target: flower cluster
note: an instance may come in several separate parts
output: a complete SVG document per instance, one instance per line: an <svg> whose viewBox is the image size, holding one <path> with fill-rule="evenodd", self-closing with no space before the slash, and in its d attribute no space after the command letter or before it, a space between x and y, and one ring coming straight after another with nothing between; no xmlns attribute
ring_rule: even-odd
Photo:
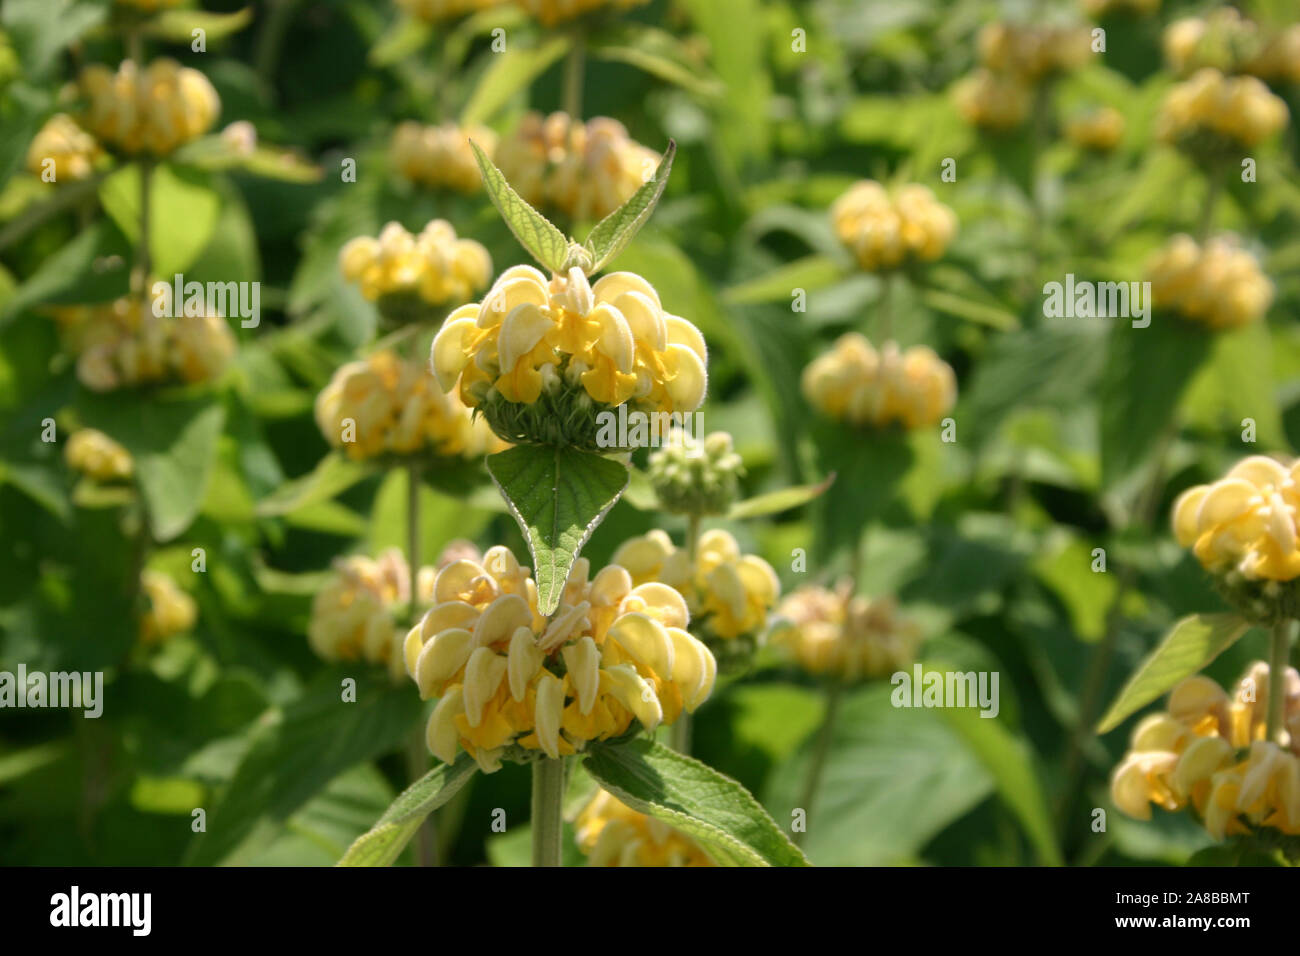
<svg viewBox="0 0 1300 956"><path fill-rule="evenodd" d="M405 663L423 698L440 697L427 727L429 750L449 764L463 748L488 773L498 769L503 759L527 760L543 754L553 758L581 751L589 741L620 737L637 723L647 731L674 722L683 711L692 712L711 694L717 666L708 649L685 630L690 616L683 597L659 582L634 586L628 571L612 564L590 579L587 558L575 561L555 614L548 620L539 613L536 584L507 548L493 547L480 562L460 559L441 569L434 584L433 607L405 639Z"/></svg>
<svg viewBox="0 0 1300 956"><path fill-rule="evenodd" d="M847 579L834 590L812 585L799 588L782 601L778 611L779 620L772 633L773 644L784 649L799 667L814 675L829 676L847 682L886 676L904 668L913 661L922 639L919 627L898 613L895 601L889 597L873 599L853 595Z"/></svg>
<svg viewBox="0 0 1300 956"><path fill-rule="evenodd" d="M414 18L433 23L455 19L477 12L502 5L509 0L396 0L396 5Z"/></svg>
<svg viewBox="0 0 1300 956"><path fill-rule="evenodd" d="M225 370L237 348L234 337L225 319L218 315L172 317L155 315L152 306L138 298L128 296L103 305L51 308L51 313L60 327L66 347L77 356L77 376L85 387L102 392L126 386L157 384L192 384L216 380Z"/></svg>
<svg viewBox="0 0 1300 956"><path fill-rule="evenodd" d="M157 645L176 635L191 630L197 618L197 607L193 598L178 587L168 575L158 571L146 570L141 573L141 589L147 604L139 623L140 641L147 646Z"/></svg>
<svg viewBox="0 0 1300 956"><path fill-rule="evenodd" d="M347 662L360 661L385 666L395 680L405 672L402 640L405 630L398 627L398 619L407 612L410 600L409 565L399 549L388 549L375 560L359 554L335 559L332 580L314 597L308 631L309 646L324 660ZM424 607L431 603L435 570L427 567L420 569L417 580L417 604Z"/></svg>
<svg viewBox="0 0 1300 956"><path fill-rule="evenodd" d="M1274 298L1274 284L1263 274L1255 257L1227 237L1215 237L1201 245L1183 233L1175 237L1151 257L1145 269L1151 283L1153 299L1158 306L1171 308L1186 318L1215 330L1236 328L1258 320L1266 313Z"/></svg>
<svg viewBox="0 0 1300 956"><path fill-rule="evenodd" d="M1086 31L1072 27L1000 23L991 23L982 28L977 39L980 64L987 69L1031 83L1080 67L1086 61L1089 51L1089 38Z"/></svg>
<svg viewBox="0 0 1300 956"><path fill-rule="evenodd" d="M124 61L115 73L100 65L91 65L81 72L79 83L88 105L80 121L100 142L114 146L129 154L148 152L156 156L165 156L208 131L214 123L220 110L220 101L214 88L202 73L165 58L151 62L142 72L133 60Z"/></svg>
<svg viewBox="0 0 1300 956"><path fill-rule="evenodd" d="M46 173L45 163L48 159L53 161L53 182L75 181L89 178L104 155L99 143L67 114L59 113L51 117L40 129L30 145L27 155L27 169L35 175L42 176Z"/></svg>
<svg viewBox="0 0 1300 956"><path fill-rule="evenodd" d="M1220 7L1201 17L1185 17L1172 22L1165 30L1162 41L1166 61L1177 73L1186 74L1204 67L1212 67L1229 72L1250 74L1266 80L1300 81L1300 25L1293 25L1273 33L1264 33L1255 22L1245 18L1235 7Z"/></svg>
<svg viewBox="0 0 1300 956"><path fill-rule="evenodd" d="M1218 70L1208 67L1197 71L1189 79L1175 85L1165 96L1157 122L1157 132L1161 139L1196 152L1212 151L1237 146L1253 146L1273 136L1286 126L1288 112L1285 102L1273 94L1261 80L1251 76L1226 76Z"/></svg>
<svg viewBox="0 0 1300 956"><path fill-rule="evenodd" d="M647 473L661 505L670 512L702 516L725 514L737 497L739 477L744 473L742 458L735 452L731 435L726 432L713 432L700 441L683 428L671 429L662 447L649 455Z"/></svg>
<svg viewBox="0 0 1300 956"><path fill-rule="evenodd" d="M577 221L601 219L619 207L653 175L660 159L653 151L631 139L622 123L607 117L595 117L584 123L560 111L544 117L539 113L527 114L513 135L503 142L497 152L498 167L515 190L533 206L557 209Z"/></svg>
<svg viewBox="0 0 1300 956"><path fill-rule="evenodd" d="M551 27L595 11L605 9L621 11L645 4L650 0L515 0L518 4L544 26Z"/></svg>
<svg viewBox="0 0 1300 956"><path fill-rule="evenodd" d="M757 644L766 628L768 616L780 597L780 583L771 565L757 555L744 555L734 537L723 529L710 529L700 534L693 563L688 548L676 548L666 532L657 528L640 537L630 539L618 548L611 560L626 569L636 585L654 581L670 586L685 598L697 632L716 650L734 650L723 646L738 643L737 650L747 655Z"/></svg>
<svg viewBox="0 0 1300 956"><path fill-rule="evenodd" d="M342 247L339 257L340 269L345 279L357 283L365 299L382 303L386 298L414 299L431 306L465 301L489 283L492 271L491 259L486 249L474 240L458 238L453 227L446 220L436 219L428 223L417 237L395 222L388 223L377 238L366 236L353 238Z"/></svg>
<svg viewBox="0 0 1300 956"><path fill-rule="evenodd" d="M592 285L578 267L548 281L538 269L520 264L501 274L482 302L454 310L432 343L431 364L443 390L456 388L465 404L482 410L496 434L509 442L560 445L607 451L597 440L599 411L625 404L646 414L691 412L702 404L707 386L706 351L703 336L689 321L665 312L655 289L641 277L624 271L607 274Z"/></svg>
<svg viewBox="0 0 1300 956"><path fill-rule="evenodd" d="M455 394L445 394L423 363L402 358L390 351L382 350L340 367L316 399L315 417L322 434L333 447L342 449L349 458L360 460L386 455L431 455L437 457L474 459L503 448L483 423L475 420Z"/></svg>
<svg viewBox="0 0 1300 956"><path fill-rule="evenodd" d="M957 107L964 120L974 126L996 131L1013 129L1023 123L1029 111L1030 103L1029 90L1021 80L985 69L979 69L959 80L953 87L952 94Z"/></svg>
<svg viewBox="0 0 1300 956"><path fill-rule="evenodd" d="M927 187L916 184L904 186L892 195L879 183L871 180L858 181L832 204L830 212L833 229L838 239L853 253L862 269L869 271L884 271L900 267L906 263L934 261L942 255L957 232L957 218L950 208L937 200Z"/></svg>
<svg viewBox="0 0 1300 956"><path fill-rule="evenodd" d="M666 823L631 809L606 791L599 789L575 819L575 834L579 849L587 858L587 866L610 867L705 867L715 865L698 843L689 836Z"/></svg>
<svg viewBox="0 0 1300 956"><path fill-rule="evenodd" d="M838 340L830 351L818 357L805 368L802 378L803 393L809 402L828 417L855 425L883 427L896 422L909 429L937 423L954 405L956 394L956 380L952 369L927 346L914 346L902 352L894 342L886 342L879 353L862 334L848 333Z"/></svg>
<svg viewBox="0 0 1300 956"><path fill-rule="evenodd" d="M97 481L108 482L130 479L133 474L133 461L128 451L106 434L95 429L83 428L75 432L69 437L65 452L65 459L69 467Z"/></svg>
<svg viewBox="0 0 1300 956"><path fill-rule="evenodd" d="M412 182L429 187L447 189L469 194L477 192L482 186L481 173L470 145L471 140L490 157L495 153L498 138L493 131L482 126L462 127L452 122L438 126L428 126L412 121L400 124L395 130L390 149L393 167L401 175Z"/></svg>
<svg viewBox="0 0 1300 956"><path fill-rule="evenodd" d="M1285 747L1265 739L1269 704L1269 664L1256 661L1238 683L1231 697L1213 680L1201 674L1184 680L1171 691L1167 711L1148 716L1135 727L1129 751L1111 774L1111 794L1118 809L1143 821L1151 818L1151 803L1171 811L1191 806L1216 840L1269 826L1292 836L1300 832L1300 673L1287 667L1283 685L1285 696L1283 719L1291 744Z"/></svg>
<svg viewBox="0 0 1300 956"><path fill-rule="evenodd" d="M1125 126L1123 115L1117 110L1111 107L1102 107L1074 117L1067 122L1065 129L1067 139L1072 143L1082 148L1098 152L1108 152L1114 149L1123 137Z"/></svg>

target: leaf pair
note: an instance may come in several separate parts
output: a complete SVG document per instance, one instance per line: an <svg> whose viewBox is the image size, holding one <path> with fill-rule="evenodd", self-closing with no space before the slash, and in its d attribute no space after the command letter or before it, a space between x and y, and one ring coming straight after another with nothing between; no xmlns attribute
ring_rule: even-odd
<svg viewBox="0 0 1300 956"><path fill-rule="evenodd" d="M535 259L554 274L565 275L572 266L579 266L588 274L598 272L623 250L645 223L657 205L667 183L676 149L672 140L653 175L628 200L598 223L582 245L570 239L516 192L501 172L475 143L470 143L480 168L487 193L517 240Z"/></svg>

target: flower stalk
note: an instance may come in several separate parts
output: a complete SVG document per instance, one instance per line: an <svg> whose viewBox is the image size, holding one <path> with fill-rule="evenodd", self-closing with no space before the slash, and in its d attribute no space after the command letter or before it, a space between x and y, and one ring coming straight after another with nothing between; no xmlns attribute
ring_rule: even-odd
<svg viewBox="0 0 1300 956"><path fill-rule="evenodd" d="M1295 622L1284 617L1275 623L1272 627L1269 665L1269 689L1266 739L1280 744L1279 736L1282 730L1285 707L1285 675L1288 664L1291 641Z"/></svg>
<svg viewBox="0 0 1300 956"><path fill-rule="evenodd" d="M799 805L805 812L804 830L795 834L794 841L798 845L806 834L807 825L813 810L816 797L822 781L826 760L828 756L843 693L843 682L834 678L827 687L825 712L818 732L814 750L809 764Z"/></svg>
<svg viewBox="0 0 1300 956"><path fill-rule="evenodd" d="M562 839L563 827L562 810L565 780L565 769L564 758L541 757L533 762L532 769L531 819L532 829L532 866L537 867L562 867Z"/></svg>

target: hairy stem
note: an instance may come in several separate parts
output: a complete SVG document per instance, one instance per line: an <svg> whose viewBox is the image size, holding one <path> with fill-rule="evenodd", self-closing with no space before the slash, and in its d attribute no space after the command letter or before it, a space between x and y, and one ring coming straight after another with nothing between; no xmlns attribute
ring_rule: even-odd
<svg viewBox="0 0 1300 956"><path fill-rule="evenodd" d="M573 34L572 43L566 59L564 71L563 100L563 108L574 123L581 122L583 102L583 90L586 54L586 34L582 28L576 28Z"/></svg>
<svg viewBox="0 0 1300 956"><path fill-rule="evenodd" d="M418 463L411 462L408 467L407 530L407 544L409 603L408 619L411 626L415 625L419 618L418 577L421 557L420 552L420 471Z"/></svg>
<svg viewBox="0 0 1300 956"><path fill-rule="evenodd" d="M837 719L844 686L839 680L835 680L827 687L825 712L819 730L805 780L799 806L804 810L804 830L794 834L794 841L799 844L806 833L808 824L811 819L816 796L819 790Z"/></svg>
<svg viewBox="0 0 1300 956"><path fill-rule="evenodd" d="M434 823L434 814L429 814L417 831L415 844L417 865L423 867L439 866L439 849L436 830ZM419 780L429 769L429 755L427 751L423 726L418 726L409 739L406 756L407 774L411 782Z"/></svg>
<svg viewBox="0 0 1300 956"><path fill-rule="evenodd" d="M565 767L563 758L542 757L532 763L531 823L532 827L532 865L536 867L557 867L562 865L562 836L563 828L562 809L565 780Z"/></svg>
<svg viewBox="0 0 1300 956"><path fill-rule="evenodd" d="M1278 743L1283 726L1285 695L1285 684L1284 679L1289 660L1289 654L1294 624L1291 619L1283 619L1274 624L1271 637L1267 728L1265 739Z"/></svg>

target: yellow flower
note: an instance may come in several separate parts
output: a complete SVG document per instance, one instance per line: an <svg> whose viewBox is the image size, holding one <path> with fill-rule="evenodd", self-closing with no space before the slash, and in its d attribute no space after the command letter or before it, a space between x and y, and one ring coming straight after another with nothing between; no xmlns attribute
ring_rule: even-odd
<svg viewBox="0 0 1300 956"><path fill-rule="evenodd" d="M412 182L431 187L444 188L468 194L476 193L481 187L481 174L470 144L471 140L491 158L496 151L497 137L493 131L481 126L461 127L453 123L430 127L410 121L400 124L395 130L391 146L392 163L397 172Z"/></svg>
<svg viewBox="0 0 1300 956"><path fill-rule="evenodd" d="M358 283L364 297L373 302L388 295L413 295L431 306L463 301L488 284L492 270L491 259L485 248L474 240L458 238L452 226L446 220L436 219L427 224L418 236L413 236L397 222L388 223L377 238L357 237L344 244L339 257L340 269L345 279Z"/></svg>
<svg viewBox="0 0 1300 956"><path fill-rule="evenodd" d="M575 834L579 848L588 859L587 866L616 867L705 867L715 865L706 853L691 837L661 821L633 810L605 791L599 789L592 799L581 811L575 821Z"/></svg>
<svg viewBox="0 0 1300 956"><path fill-rule="evenodd" d="M340 367L316 399L315 417L322 434L333 447L342 449L348 457L358 461L386 454L407 455L423 453L445 458L460 457L474 459L503 448L483 422L475 420L455 394L445 394L423 363L403 359L390 351L382 350Z"/></svg>
<svg viewBox="0 0 1300 956"><path fill-rule="evenodd" d="M957 218L950 208L936 200L929 188L916 184L904 186L891 196L880 183L870 180L861 180L835 201L830 210L833 229L839 241L852 251L861 267L869 271L885 271L913 261L927 262L936 260L941 256L957 231Z"/></svg>
<svg viewBox="0 0 1300 956"><path fill-rule="evenodd" d="M1025 121L1030 106L1030 92L1024 81L1016 76L1000 74L986 69L978 69L957 82L951 91L958 110L965 121L977 127L998 131L1013 129Z"/></svg>
<svg viewBox="0 0 1300 956"><path fill-rule="evenodd" d="M56 308L49 310L59 325L65 347L77 357L78 378L87 388L102 392L122 387L152 384L193 384L215 380L223 374L236 350L235 338L224 318L214 315L169 317L155 315L151 305L131 295L107 304Z"/></svg>
<svg viewBox="0 0 1300 956"><path fill-rule="evenodd" d="M1295 81L1300 78L1300 24L1294 24L1280 30L1263 31L1258 24L1246 18L1234 7L1220 7L1203 16L1177 19L1166 28L1162 40L1165 59L1176 73L1185 74L1204 67L1212 67L1231 73L1246 73L1266 80Z"/></svg>
<svg viewBox="0 0 1300 956"><path fill-rule="evenodd" d="M46 173L45 160L53 160L53 182L76 181L90 177L104 154L96 139L85 131L68 115L60 113L51 117L34 137L27 154L27 169L35 175L44 177Z"/></svg>
<svg viewBox="0 0 1300 956"><path fill-rule="evenodd" d="M1284 681L1284 725L1290 730L1287 747L1265 740L1268 706L1269 666L1256 661L1238 683L1231 697L1211 679L1200 674L1185 680L1172 689L1166 711L1147 716L1135 727L1129 751L1111 774L1111 795L1117 807L1130 816L1150 820L1152 803L1170 811L1192 806L1214 838L1247 833L1259 827L1272 827L1291 835L1300 833L1300 697L1300 673L1288 667Z"/></svg>
<svg viewBox="0 0 1300 956"><path fill-rule="evenodd" d="M73 433L69 438L65 453L65 459L70 467L89 476L97 481L106 482L129 479L133 473L133 461L128 451L107 435L94 429L84 428Z"/></svg>
<svg viewBox="0 0 1300 956"><path fill-rule="evenodd" d="M462 306L449 316L432 343L431 365L444 391L457 387L465 405L482 408L494 430L506 441L598 447L595 403L612 408L624 404L648 414L693 412L703 401L707 385L705 341L690 322L665 312L655 289L641 277L625 272L608 273L592 285L580 268L547 281L539 270L523 265L510 268L497 279L481 303Z"/></svg>
<svg viewBox="0 0 1300 956"><path fill-rule="evenodd" d="M459 18L480 11L503 5L508 0L395 0L397 6L413 17L428 22L437 22Z"/></svg>
<svg viewBox="0 0 1300 956"><path fill-rule="evenodd" d="M409 565L399 549L388 549L375 560L358 555L335 559L333 580L314 597L308 632L309 645L324 661L362 661L387 667L394 680L404 675L403 630L398 627L398 619L407 613L410 599ZM420 568L417 583L419 604L426 607L432 600L434 569Z"/></svg>
<svg viewBox="0 0 1300 956"><path fill-rule="evenodd" d="M156 156L165 156L208 131L213 125L220 110L220 101L214 88L202 73L165 58L151 62L142 73L132 60L123 61L116 74L101 65L92 65L82 71L79 84L88 104L81 123L102 142L116 146L128 155L148 151Z"/></svg>
<svg viewBox="0 0 1300 956"><path fill-rule="evenodd" d="M1109 107L1103 107L1072 118L1066 125L1066 136L1069 141L1083 148L1100 152L1106 152L1114 149L1123 136L1125 127L1123 115L1116 109Z"/></svg>
<svg viewBox="0 0 1300 956"><path fill-rule="evenodd" d="M1300 462L1287 467L1265 456L1249 456L1237 464L1223 479L1208 485L1198 485L1187 490L1176 500L1173 512L1173 528L1180 545L1191 548L1203 566L1212 571L1236 570L1246 578L1288 582L1300 575L1300 554L1296 517L1300 502Z"/></svg>
<svg viewBox="0 0 1300 956"><path fill-rule="evenodd" d="M1300 81L1300 24L1292 24L1272 37L1264 41L1258 53L1246 60L1242 65L1242 71L1268 81L1296 83Z"/></svg>
<svg viewBox="0 0 1300 956"><path fill-rule="evenodd" d="M1146 270L1152 284L1152 295L1157 306L1172 308L1188 319L1205 325L1214 330L1236 328L1261 319L1273 302L1274 285L1261 270L1255 257L1241 248L1234 237L1215 237L1200 246L1188 235L1178 235L1150 258Z"/></svg>
<svg viewBox="0 0 1300 956"><path fill-rule="evenodd" d="M505 547L493 547L480 563L466 560L450 563L436 576L432 608L405 639L405 663L423 698L440 697L426 730L430 751L449 764L463 748L490 774L505 759L539 751L552 758L581 751L589 741L621 736L636 720L647 732L676 720L682 711L692 712L711 694L717 666L708 649L685 630L690 618L684 598L674 590L657 582L634 587L628 571L611 564L590 580L588 559L580 558L573 566L556 613L548 620L537 611L537 590L528 570Z"/></svg>
<svg viewBox="0 0 1300 956"><path fill-rule="evenodd" d="M919 629L910 621L898 614L896 602L890 597L871 599L852 595L849 583L845 580L835 591L812 585L799 588L782 602L778 611L779 621L772 633L773 644L784 649L799 667L814 675L829 675L846 682L883 677L904 668L913 661L922 639Z"/></svg>
<svg viewBox="0 0 1300 956"><path fill-rule="evenodd" d="M1067 27L1018 25L1006 23L989 23L981 29L977 39L980 61L983 66L995 72L1015 76L1030 82L1055 74L1078 68L1087 59L1090 47L1088 33L1080 29Z"/></svg>
<svg viewBox="0 0 1300 956"><path fill-rule="evenodd" d="M895 342L887 342L878 353L865 337L857 333L849 333L839 339L831 350L816 359L805 368L802 378L803 393L811 404L828 417L855 425L886 426L894 421L909 429L937 423L953 407L956 395L956 382L953 370L926 346L915 346L901 352Z"/></svg>
<svg viewBox="0 0 1300 956"><path fill-rule="evenodd" d="M545 117L538 113L527 114L514 134L501 144L497 154L499 168L519 194L532 205L554 207L576 221L599 220L615 210L652 176L660 159L653 151L631 140L624 125L609 117L596 117L582 124L560 111Z"/></svg>
<svg viewBox="0 0 1300 956"><path fill-rule="evenodd" d="M1253 146L1275 135L1287 125L1288 112L1285 102L1270 92L1262 81L1252 76L1226 77L1216 69L1206 67L1199 70L1185 81L1177 84L1166 94L1157 122L1157 134L1166 142L1196 146L1196 139L1209 137L1228 146Z"/></svg>
<svg viewBox="0 0 1300 956"><path fill-rule="evenodd" d="M156 645L193 627L197 617L197 607L192 597L180 589L170 577L163 573L146 569L141 576L141 586L149 608L143 613L139 625L140 640L146 645Z"/></svg>
<svg viewBox="0 0 1300 956"><path fill-rule="evenodd" d="M693 567L687 549L675 547L666 533L657 529L641 537L631 539L619 547L611 559L630 573L635 584L657 581L675 589L685 597L692 617L708 636L730 641L743 636L757 639L766 627L768 614L780 597L780 583L771 565L757 555L742 555L738 542L724 529L711 529L701 533L697 546L697 556Z"/></svg>
<svg viewBox="0 0 1300 956"><path fill-rule="evenodd" d="M516 0L517 4L546 27L551 27L597 10L605 9L621 11L645 4L650 0Z"/></svg>

